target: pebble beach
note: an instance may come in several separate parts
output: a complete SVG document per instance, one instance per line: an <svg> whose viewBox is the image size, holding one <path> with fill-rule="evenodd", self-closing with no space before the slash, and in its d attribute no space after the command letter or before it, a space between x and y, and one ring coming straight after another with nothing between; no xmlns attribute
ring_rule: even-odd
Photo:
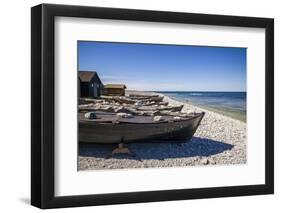
<svg viewBox="0 0 281 213"><path fill-rule="evenodd" d="M79 144L78 171L89 170L121 169L138 168L173 167L192 166L197 166L246 164L246 146L247 142L246 133L246 123L209 110L204 109L186 102L181 102L164 95L164 101L168 102L168 106L176 106L184 104L182 112L200 112L204 111L205 115L192 139L188 141L184 141L180 143L171 141L170 142L158 143L147 141L144 143L134 143L126 145L134 155L121 154L108 157L116 145L108 144Z"/></svg>

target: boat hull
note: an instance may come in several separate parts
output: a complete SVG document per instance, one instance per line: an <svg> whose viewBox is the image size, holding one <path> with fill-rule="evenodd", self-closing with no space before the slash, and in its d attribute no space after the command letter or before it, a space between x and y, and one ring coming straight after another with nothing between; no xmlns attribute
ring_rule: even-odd
<svg viewBox="0 0 281 213"><path fill-rule="evenodd" d="M153 123L140 124L138 123L120 123L116 124L112 123L97 123L89 121L79 121L79 142L96 143L128 143L144 141L159 141L163 142L169 140L179 141L191 139L200 123L205 113L199 113L191 118L186 120L173 122Z"/></svg>

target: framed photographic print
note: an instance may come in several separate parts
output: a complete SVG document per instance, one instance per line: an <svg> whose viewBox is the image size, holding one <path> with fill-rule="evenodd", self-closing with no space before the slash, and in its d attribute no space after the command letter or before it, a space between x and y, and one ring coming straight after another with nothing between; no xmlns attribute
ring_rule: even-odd
<svg viewBox="0 0 281 213"><path fill-rule="evenodd" d="M274 20L269 18L246 17L108 8L43 4L31 8L31 59L32 130L31 147L31 204L41 208L52 208L97 205L145 202L267 194L273 194L274 188Z"/></svg>

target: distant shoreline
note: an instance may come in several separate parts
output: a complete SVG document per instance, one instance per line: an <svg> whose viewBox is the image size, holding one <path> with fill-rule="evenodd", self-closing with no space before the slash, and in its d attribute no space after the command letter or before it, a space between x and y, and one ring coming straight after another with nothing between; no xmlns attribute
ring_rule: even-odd
<svg viewBox="0 0 281 213"><path fill-rule="evenodd" d="M189 104L194 106L195 107L202 108L200 109L211 111L215 113L217 113L224 116L238 120L246 123L246 115L244 116L243 114L236 112L230 112L226 110L225 111L222 107L220 108L210 107L206 105L201 105L193 102L189 100L187 102L183 100L178 100L178 99L176 100L184 104L188 103ZM164 96L168 96L169 98L174 99L174 98L162 93L157 93Z"/></svg>

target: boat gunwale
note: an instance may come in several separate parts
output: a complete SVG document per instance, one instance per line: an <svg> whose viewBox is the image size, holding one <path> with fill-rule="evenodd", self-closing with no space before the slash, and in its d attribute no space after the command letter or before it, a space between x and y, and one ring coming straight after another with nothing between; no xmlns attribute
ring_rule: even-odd
<svg viewBox="0 0 281 213"><path fill-rule="evenodd" d="M122 121L116 120L116 122L108 120L109 121L100 121L99 123L98 119L92 119L94 120L87 119L79 120L79 124L102 124L107 125L111 124L115 125L128 124L132 124L139 125L143 124L147 125L169 123L175 123L189 121L195 119L199 117L201 117L202 120L206 112L201 112L199 113L195 113L197 114L189 117L184 118L181 120L160 121L150 122L134 122Z"/></svg>

